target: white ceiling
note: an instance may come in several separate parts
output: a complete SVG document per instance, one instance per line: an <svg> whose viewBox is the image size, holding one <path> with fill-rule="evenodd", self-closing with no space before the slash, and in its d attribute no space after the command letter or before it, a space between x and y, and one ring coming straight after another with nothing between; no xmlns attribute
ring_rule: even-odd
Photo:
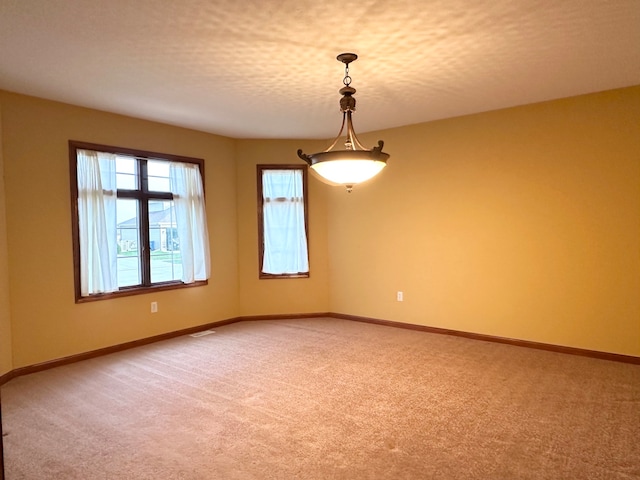
<svg viewBox="0 0 640 480"><path fill-rule="evenodd" d="M357 133L627 86L640 84L640 0L362 0L354 2L327 0L0 0L0 89L240 138L332 138L340 125L339 100L345 66L334 58L341 52L356 52L360 57L350 68L359 108L354 117Z"/></svg>

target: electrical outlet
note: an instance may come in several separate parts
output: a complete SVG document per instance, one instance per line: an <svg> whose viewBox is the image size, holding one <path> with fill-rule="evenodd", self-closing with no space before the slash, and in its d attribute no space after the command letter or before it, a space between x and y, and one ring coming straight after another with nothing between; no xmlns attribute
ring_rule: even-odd
<svg viewBox="0 0 640 480"><path fill-rule="evenodd" d="M403 293L402 291L398 291L397 294L397 301L399 302L403 302Z"/></svg>
<svg viewBox="0 0 640 480"><path fill-rule="evenodd" d="M158 303L156 302L151 302L151 313L157 313L158 309Z"/></svg>

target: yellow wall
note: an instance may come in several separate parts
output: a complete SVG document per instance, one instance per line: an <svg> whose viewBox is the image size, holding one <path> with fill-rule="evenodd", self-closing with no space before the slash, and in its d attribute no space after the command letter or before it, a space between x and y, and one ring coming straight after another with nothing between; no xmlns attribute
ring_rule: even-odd
<svg viewBox="0 0 640 480"><path fill-rule="evenodd" d="M326 193L330 187L322 183L310 173L308 182L309 212L309 241L310 277L294 279L258 279L258 252L257 187L256 164L293 164L306 165L298 157L296 153L299 148L312 150L321 148L322 144L318 142L306 142L286 140L239 140L236 153L237 167L238 248L239 256L238 260L240 308L240 315L245 316L255 315L327 312L329 307L329 287L327 249Z"/></svg>
<svg viewBox="0 0 640 480"><path fill-rule="evenodd" d="M8 372L12 369L11 326L10 319L9 286L8 257L6 227L5 202L4 171L4 166L2 150L2 110L0 105L0 376Z"/></svg>
<svg viewBox="0 0 640 480"><path fill-rule="evenodd" d="M13 342L13 368L20 367L235 316L238 310L236 196L235 141L227 138L4 92L0 92L2 111L2 139L3 143L11 310L11 331ZM74 303L68 139L204 158L205 162L208 225L211 238L212 276L208 286L161 292L81 304ZM150 314L150 301L158 301L159 313ZM0 279L5 270L2 266L5 257L0 247ZM4 319L0 326L5 334ZM0 219L0 232L5 232Z"/></svg>
<svg viewBox="0 0 640 480"><path fill-rule="evenodd" d="M376 179L355 188L351 195L337 189L328 193L331 311L588 349L640 356L640 87L628 88L383 131L362 136L368 146L383 138L390 157L388 168ZM404 291L405 302L395 301L398 290Z"/></svg>
<svg viewBox="0 0 640 480"><path fill-rule="evenodd" d="M390 157L389 166L379 177L347 194L342 188L327 186L309 175L310 279L258 280L256 163L300 163L295 150L316 151L326 142L279 140L237 140L0 91L1 144L0 171L4 171L4 193L0 181L0 374L15 368L240 315L312 313L330 311L596 350L640 356L640 86L361 135L366 146L384 138ZM73 283L68 154L67 140L71 139L204 158L213 275L208 286L75 305ZM150 314L149 302L159 302L159 313ZM395 302L395 292L404 290L405 302Z"/></svg>

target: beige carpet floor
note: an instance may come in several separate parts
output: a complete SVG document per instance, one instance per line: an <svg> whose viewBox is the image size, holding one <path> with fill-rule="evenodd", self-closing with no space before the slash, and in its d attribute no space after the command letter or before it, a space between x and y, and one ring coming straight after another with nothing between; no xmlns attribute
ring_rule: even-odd
<svg viewBox="0 0 640 480"><path fill-rule="evenodd" d="M6 480L71 479L458 479L640 479L640 366L335 319L244 322L218 328L215 333L197 338L187 336L15 379L2 387Z"/></svg>

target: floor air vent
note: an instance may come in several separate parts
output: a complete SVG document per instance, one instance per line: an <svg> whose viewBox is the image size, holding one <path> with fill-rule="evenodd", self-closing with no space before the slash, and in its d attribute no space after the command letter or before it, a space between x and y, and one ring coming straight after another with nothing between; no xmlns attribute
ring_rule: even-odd
<svg viewBox="0 0 640 480"><path fill-rule="evenodd" d="M215 333L215 331L213 330L207 330L199 332L190 335L190 336L195 338L200 337L211 334Z"/></svg>

